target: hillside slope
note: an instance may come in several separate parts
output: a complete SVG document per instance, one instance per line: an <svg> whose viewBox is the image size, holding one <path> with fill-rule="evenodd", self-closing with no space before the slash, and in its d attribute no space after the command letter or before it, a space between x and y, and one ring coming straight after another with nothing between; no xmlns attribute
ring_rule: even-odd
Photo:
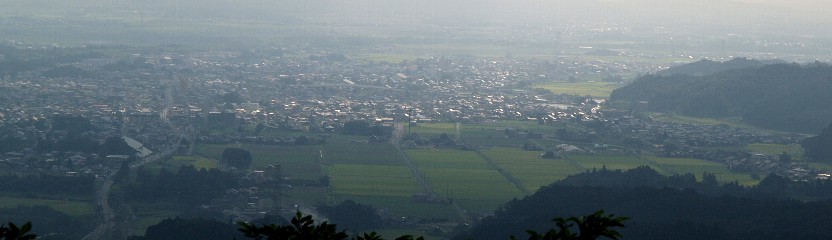
<svg viewBox="0 0 832 240"><path fill-rule="evenodd" d="M657 75L664 76L680 75L703 76L710 75L731 70L751 68L758 68L763 66L772 64L783 63L782 61L774 62L776 61L764 61L742 58L735 58L729 61L721 62L713 61L705 59L695 62L677 66L657 72Z"/></svg>
<svg viewBox="0 0 832 240"><path fill-rule="evenodd" d="M629 172L601 171L594 173L585 173L543 188L536 193L521 200L515 200L508 203L492 217L485 218L469 232L455 239L506 239L512 235L521 239L529 236L523 231L528 229L540 232L555 227L552 218L562 216L580 216L602 209L607 213L629 217L624 223L626 227L620 231L625 239L825 239L832 231L827 225L832 224L832 201L803 202L787 199L789 189L814 189L808 192L829 191L821 185L830 183L794 183L787 179L774 176L763 181L760 187L747 189L731 184L720 186L703 182L696 183L690 176L674 177L663 177L649 169L642 168ZM647 182L639 184L635 180Z"/></svg>
<svg viewBox="0 0 832 240"><path fill-rule="evenodd" d="M805 150L805 156L811 160L825 162L832 162L832 124L831 124L823 130L819 135L809 138L805 139L802 144L802 145Z"/></svg>
<svg viewBox="0 0 832 240"><path fill-rule="evenodd" d="M652 75L645 76L627 86L614 90L610 100L627 102L648 101L649 110L655 112L675 113L695 117L742 117L743 121L750 124L771 129L810 133L818 132L832 120L832 95L832 67L820 64L805 66L794 64L777 64L753 68L736 69L705 76L677 75L666 76Z"/></svg>

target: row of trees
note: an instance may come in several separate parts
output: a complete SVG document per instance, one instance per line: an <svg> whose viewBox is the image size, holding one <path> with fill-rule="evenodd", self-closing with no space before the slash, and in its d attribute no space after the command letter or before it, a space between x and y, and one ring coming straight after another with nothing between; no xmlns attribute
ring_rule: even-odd
<svg viewBox="0 0 832 240"><path fill-rule="evenodd" d="M270 223L262 224L239 222L237 231L233 230L235 226L211 220L199 219L167 219L156 225L149 227L145 235L132 237L129 240L176 240L183 239L224 240L244 238L259 240L308 240L313 239L344 240L348 239L359 240L382 240L386 238L375 232L365 232L351 235L341 226L327 222L316 223L312 217L298 212L290 221L279 224ZM531 230L527 230L528 240L590 240L604 237L610 239L618 239L622 235L618 232L618 228L624 228L623 222L628 218L602 214L604 211L597 211L591 214L584 216L565 218L554 218L555 227L541 233ZM392 239L401 240L422 240L425 238L408 235L403 235ZM513 235L510 239L516 239Z"/></svg>
<svg viewBox="0 0 832 240"><path fill-rule="evenodd" d="M348 122L344 124L342 131L343 133L352 135L371 136L383 137L390 136L393 130L392 127L388 127L376 125L371 125L369 121L363 120L354 120Z"/></svg>
<svg viewBox="0 0 832 240"><path fill-rule="evenodd" d="M240 169L244 169L250 166L252 161L252 157L251 153L247 150L239 148L226 148L223 152L221 158L222 163L230 167L234 167Z"/></svg>
<svg viewBox="0 0 832 240"><path fill-rule="evenodd" d="M103 144L99 144L97 136L88 132L88 133L73 135L67 135L66 137L59 140L43 139L37 144L37 150L43 152L57 151L61 152L68 151L100 154L105 156L108 155L121 155L134 156L137 151L131 147L119 136L108 137Z"/></svg>
<svg viewBox="0 0 832 240"><path fill-rule="evenodd" d="M192 166L183 166L175 173L171 173L165 170L160 171L158 174L154 174L148 170L143 168L136 169L134 180L125 184L119 193L129 200L146 202L171 201L181 204L182 209L192 209L208 201L224 194L227 189L237 187L238 185L238 178L229 172L224 172L217 169L206 170L204 169L197 170Z"/></svg>

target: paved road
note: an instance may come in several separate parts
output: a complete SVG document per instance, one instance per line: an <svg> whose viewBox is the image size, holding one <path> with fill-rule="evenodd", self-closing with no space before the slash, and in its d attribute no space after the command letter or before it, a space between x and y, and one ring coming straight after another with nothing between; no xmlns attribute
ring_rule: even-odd
<svg viewBox="0 0 832 240"><path fill-rule="evenodd" d="M96 240L100 238L112 228L115 226L115 214L112 210L109 204L109 197L113 182L113 178L117 172L114 172L107 175L107 176L99 188L98 187L96 198L97 204L100 208L100 215L103 221L98 227L85 236L82 240ZM170 145L160 153L155 153L148 156L131 165L130 168L137 168L156 161L167 158L173 154L181 143L184 137L184 133L178 133L178 139L175 144Z"/></svg>
<svg viewBox="0 0 832 240"><path fill-rule="evenodd" d="M422 188L425 194L426 194L431 198L435 198L436 196L434 189L421 172L415 166L400 146L401 139L404 137L404 127L402 123L395 123L393 137L391 137L391 142L396 148L398 152L400 160L407 166Z"/></svg>

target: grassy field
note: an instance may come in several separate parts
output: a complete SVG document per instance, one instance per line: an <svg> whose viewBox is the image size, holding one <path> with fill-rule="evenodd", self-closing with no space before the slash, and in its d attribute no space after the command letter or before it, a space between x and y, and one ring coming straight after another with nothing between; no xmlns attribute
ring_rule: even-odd
<svg viewBox="0 0 832 240"><path fill-rule="evenodd" d="M832 173L832 164L827 163L813 162L806 162L809 167L823 171L825 171L828 173Z"/></svg>
<svg viewBox="0 0 832 240"><path fill-rule="evenodd" d="M308 132L276 129L264 128L257 136L268 138L282 138L297 137L304 136L309 137L313 137L318 138L315 135ZM246 127L246 131L254 133L256 127L252 126ZM228 129L232 131L235 131L235 129Z"/></svg>
<svg viewBox="0 0 832 240"><path fill-rule="evenodd" d="M197 169L210 169L217 168L219 164L218 160L203 157L199 156L173 156L173 157L164 161L156 162L147 167L150 168L163 168L169 171L174 172L183 166L192 166Z"/></svg>
<svg viewBox="0 0 832 240"><path fill-rule="evenodd" d="M208 158L221 159L224 149L234 147L241 147L241 145L231 144L219 145L221 144L200 144L196 146L195 151L198 154Z"/></svg>
<svg viewBox="0 0 832 240"><path fill-rule="evenodd" d="M368 165L348 164L335 164L327 168L331 183L331 188L336 194L341 195L383 196L388 197L410 197L415 193L422 192L410 171L410 170L403 166Z"/></svg>
<svg viewBox="0 0 832 240"><path fill-rule="evenodd" d="M723 125L727 127L736 128L752 128L757 129L754 126L743 123L741 119L737 118L699 118L684 116L676 114L671 114L650 112L649 114L654 120L667 122L671 122L685 124L712 125Z"/></svg>
<svg viewBox="0 0 832 240"><path fill-rule="evenodd" d="M460 140L465 143L471 146L484 146L488 147L497 146L520 146L524 143L522 137L507 138L504 129L509 128L519 131L524 130L528 130L540 133L550 134L561 128L542 125L538 125L537 121L490 121L488 122L473 124L459 124L459 130ZM456 123L421 123L416 127L412 127L411 131L425 137L431 138L435 138L443 133L447 134L452 138L456 137Z"/></svg>
<svg viewBox="0 0 832 240"><path fill-rule="evenodd" d="M525 187L531 191L535 191L541 187L562 179L570 175L573 175L581 172L581 170L562 159L544 159L540 157L541 151L526 151L516 148L493 148L483 151L486 155L493 159L497 165L508 171L514 178L518 179L523 183Z"/></svg>
<svg viewBox="0 0 832 240"><path fill-rule="evenodd" d="M258 168L270 165L281 165L283 175L292 179L297 179L316 180L322 176L322 172L319 164L320 150L321 146L316 145L298 146L285 146L254 144L244 144L238 145L234 144L226 145L200 144L197 149L197 154L207 157L217 159L221 159L222 153L225 148L232 147L239 147L250 151L252 155L252 168Z"/></svg>
<svg viewBox="0 0 832 240"><path fill-rule="evenodd" d="M708 161L688 158L672 158L650 157L649 156L645 158L655 163L661 168L672 174L676 174L693 173L700 174L704 172L715 173L727 172L728 170L724 164Z"/></svg>
<svg viewBox="0 0 832 240"><path fill-rule="evenodd" d="M457 213L450 205L438 203L419 203L412 201L412 197L395 197L373 196L351 195L333 195L331 201L333 204L350 199L359 203L371 205L380 210L381 214L394 219L399 219L403 217L408 218L437 219L455 221L461 220Z"/></svg>
<svg viewBox="0 0 832 240"><path fill-rule="evenodd" d="M429 135L427 136L439 135L445 133L451 136L454 136L456 127L456 123L419 123L418 126L410 128L411 133L416 133L422 135Z"/></svg>
<svg viewBox="0 0 832 240"><path fill-rule="evenodd" d="M480 127L478 128L466 128L460 132L462 132L460 137L463 142L472 146L487 146L485 147L502 146L517 147L522 146L523 140L518 138L512 138L506 137L505 128L485 127Z"/></svg>
<svg viewBox="0 0 832 240"><path fill-rule="evenodd" d="M696 175L697 179L702 180L702 174L706 172L714 174L720 182L727 182L736 181L740 184L745 185L756 185L760 181L752 179L750 173L734 173L729 170L725 164L718 163L699 159L681 158L673 158L647 157L645 158L653 162L657 165L657 166L671 174L679 174L692 173Z"/></svg>
<svg viewBox="0 0 832 240"><path fill-rule="evenodd" d="M20 206L46 206L71 216L86 216L95 214L95 206L91 202L57 200L47 199L26 198L10 197L2 196L0 199L0 208L14 208Z"/></svg>
<svg viewBox="0 0 832 240"><path fill-rule="evenodd" d="M587 169L600 169L604 167L611 170L626 170L645 165L649 166L654 169L663 174L668 174L663 169L643 159L633 156L617 156L595 155L587 155L569 154L565 156L567 160L575 162Z"/></svg>
<svg viewBox="0 0 832 240"><path fill-rule="evenodd" d="M406 153L420 169L425 168L452 169L459 169L470 170L474 169L487 170L492 170L486 161L474 152L470 151L466 151L442 149L415 149L411 150L407 150Z"/></svg>
<svg viewBox="0 0 832 240"><path fill-rule="evenodd" d="M323 150L324 162L338 164L357 164L380 165L398 165L402 164L399 158L398 150L392 145L388 143L329 143L323 146Z"/></svg>
<svg viewBox="0 0 832 240"><path fill-rule="evenodd" d="M164 220L169 218L173 218L177 217L177 212L169 210L175 208L166 204L132 204L130 210L134 218L132 223L133 231L137 234L143 235L148 227L155 225Z"/></svg>
<svg viewBox="0 0 832 240"><path fill-rule="evenodd" d="M597 81L593 82L585 81L587 82L576 82L572 83L568 82L554 82L542 84L537 84L532 87L537 88L541 88L549 90L556 94L567 94L583 96L588 95L595 97L608 98L613 90L622 86L622 84Z"/></svg>
<svg viewBox="0 0 832 240"><path fill-rule="evenodd" d="M428 179L438 196L456 200L464 209L475 212L486 212L493 211L497 206L514 197L522 197L522 192L501 175L497 170L492 168L487 162L474 152L466 151L435 149L422 149L418 150L407 150L407 154L419 169Z"/></svg>
<svg viewBox="0 0 832 240"><path fill-rule="evenodd" d="M608 169L618 169L625 170L644 165L649 166L661 174L668 175L692 173L701 181L703 172L714 174L720 182L729 182L736 181L740 184L749 186L759 184L759 180L752 179L751 173L735 173L730 171L725 164L698 159L684 158L664 158L649 156L641 158L633 156L614 156L592 155L568 155L566 158L579 164L588 169L594 168L599 169L604 166Z"/></svg>
<svg viewBox="0 0 832 240"><path fill-rule="evenodd" d="M753 153L758 153L770 155L778 155L784 152L791 156L793 160L802 160L804 151L800 144L787 144L789 145L781 144L750 144L745 147L745 151L746 150Z"/></svg>

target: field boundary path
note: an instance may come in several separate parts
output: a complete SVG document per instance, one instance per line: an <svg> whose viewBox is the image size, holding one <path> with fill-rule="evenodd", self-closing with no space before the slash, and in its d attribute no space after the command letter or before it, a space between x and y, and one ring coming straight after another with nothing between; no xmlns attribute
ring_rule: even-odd
<svg viewBox="0 0 832 240"><path fill-rule="evenodd" d="M432 199L436 197L436 193L432 186L427 180L423 173L420 172L405 153L403 149L401 148L400 143L404 136L404 125L400 123L395 123L394 128L393 137L391 138L391 142L395 147L399 156L399 158L409 169L416 180L422 188L425 194L426 194Z"/></svg>
<svg viewBox="0 0 832 240"><path fill-rule="evenodd" d="M394 124L393 137L391 137L390 143L394 145L400 158L410 170L425 193L432 199L436 199L436 194L434 188L423 174L412 162L400 145L401 141L404 137L405 133L405 129L402 123L398 122ZM459 205L457 201L450 201L450 207L456 211L458 216L465 222L468 223L472 221L468 216L466 211Z"/></svg>
<svg viewBox="0 0 832 240"><path fill-rule="evenodd" d="M500 166L491 158L485 154L479 149L474 150L475 154L476 153L483 159L491 166L497 170L500 174L510 182L517 188L526 196L530 195L531 193L523 184L520 180L512 176L511 173L506 170Z"/></svg>
<svg viewBox="0 0 832 240"><path fill-rule="evenodd" d="M582 172L588 171L586 170L588 169L581 165L577 162L568 158L567 156L563 155L560 156L568 163L579 169L580 169L581 173Z"/></svg>
<svg viewBox="0 0 832 240"><path fill-rule="evenodd" d="M419 184L422 188L425 194L427 194L431 199L436 198L436 194L431 184L427 180L424 176L412 162L406 154L403 149L396 145L397 152L398 150L399 157L405 164L410 170L412 174L416 179Z"/></svg>

